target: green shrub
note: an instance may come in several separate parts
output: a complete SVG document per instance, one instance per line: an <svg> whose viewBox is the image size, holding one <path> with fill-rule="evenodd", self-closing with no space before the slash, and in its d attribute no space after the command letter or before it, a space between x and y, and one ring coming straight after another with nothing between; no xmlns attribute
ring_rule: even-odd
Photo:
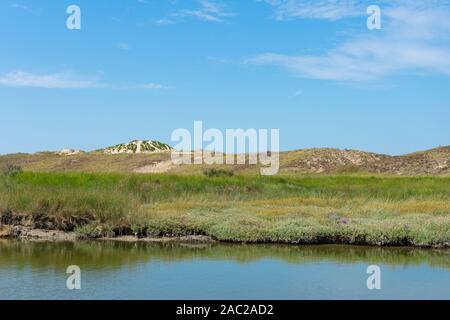
<svg viewBox="0 0 450 320"><path fill-rule="evenodd" d="M0 170L2 176L9 177L14 177L21 173L23 171L21 166L10 164L6 164L8 165L4 165Z"/></svg>
<svg viewBox="0 0 450 320"><path fill-rule="evenodd" d="M91 223L86 225L85 225L75 228L75 232L80 239L95 239L103 237L114 237L115 235L113 228L109 225L105 224L101 224Z"/></svg>
<svg viewBox="0 0 450 320"><path fill-rule="evenodd" d="M232 177L234 174L234 172L230 170L216 169L206 169L208 170L204 170L203 174L208 177L212 178L213 177Z"/></svg>

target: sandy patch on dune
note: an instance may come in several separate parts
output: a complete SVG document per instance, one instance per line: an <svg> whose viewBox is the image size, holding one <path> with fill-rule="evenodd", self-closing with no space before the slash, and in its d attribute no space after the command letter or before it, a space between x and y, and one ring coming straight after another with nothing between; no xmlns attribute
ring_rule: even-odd
<svg viewBox="0 0 450 320"><path fill-rule="evenodd" d="M177 165L172 162L172 160L168 160L166 161L156 162L150 165L149 165L135 169L134 172L139 173L164 173L169 171L174 167Z"/></svg>

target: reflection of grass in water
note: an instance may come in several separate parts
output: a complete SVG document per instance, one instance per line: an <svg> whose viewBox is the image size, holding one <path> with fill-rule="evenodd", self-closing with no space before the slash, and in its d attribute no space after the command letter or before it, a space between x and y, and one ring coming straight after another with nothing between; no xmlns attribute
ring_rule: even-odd
<svg viewBox="0 0 450 320"><path fill-rule="evenodd" d="M337 242L382 245L390 244L445 245L450 243L450 177L382 177L332 176L278 177L240 176L211 178L200 176L63 173L37 173L25 172L12 177L0 177L0 214L11 212L24 213L40 219L51 217L55 228L64 228L89 221L89 225L79 229L80 233L99 235L111 234L118 226L133 232L142 232L154 235L175 235L206 234L225 241L326 243Z"/></svg>
<svg viewBox="0 0 450 320"><path fill-rule="evenodd" d="M131 266L149 261L162 261L167 262L199 259L232 261L240 263L254 262L263 259L272 259L294 264L327 262L350 263L383 264L397 266L428 264L430 266L450 268L450 250L427 250L411 248L385 248L329 245L313 246L267 245L209 244L196 245L149 243L105 242L49 243L33 243L2 240L0 244L0 268L13 266L18 269L28 266L47 268L51 267L64 269L69 265L75 264L86 267L102 270L106 268L119 268L123 266Z"/></svg>

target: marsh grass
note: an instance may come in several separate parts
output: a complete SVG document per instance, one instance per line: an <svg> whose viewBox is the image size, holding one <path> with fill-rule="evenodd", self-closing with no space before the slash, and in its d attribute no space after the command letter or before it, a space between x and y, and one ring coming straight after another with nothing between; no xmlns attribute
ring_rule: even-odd
<svg viewBox="0 0 450 320"><path fill-rule="evenodd" d="M27 222L64 230L75 229L82 236L90 238L127 234L138 234L144 236L179 236L197 234L208 235L223 241L301 243L348 243L384 245L450 246L450 177L415 177L329 176L267 177L247 175L221 176L210 177L199 175L143 175L131 174L43 173L22 172L12 176L1 176L0 181L0 212L3 221L12 214L23 214L31 218Z"/></svg>

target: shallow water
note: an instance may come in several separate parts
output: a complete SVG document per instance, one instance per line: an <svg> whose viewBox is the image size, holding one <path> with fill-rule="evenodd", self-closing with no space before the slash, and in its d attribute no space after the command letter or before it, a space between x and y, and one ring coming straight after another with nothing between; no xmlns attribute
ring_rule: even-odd
<svg viewBox="0 0 450 320"><path fill-rule="evenodd" d="M0 240L0 299L450 299L450 250L425 250L409 248L381 248L325 245L321 246L209 244L205 245L161 244L105 242L51 243L35 243ZM81 290L68 290L66 286L68 265L78 265L81 270ZM381 270L381 290L368 290L366 283L369 276L366 272L369 265L378 265Z"/></svg>

